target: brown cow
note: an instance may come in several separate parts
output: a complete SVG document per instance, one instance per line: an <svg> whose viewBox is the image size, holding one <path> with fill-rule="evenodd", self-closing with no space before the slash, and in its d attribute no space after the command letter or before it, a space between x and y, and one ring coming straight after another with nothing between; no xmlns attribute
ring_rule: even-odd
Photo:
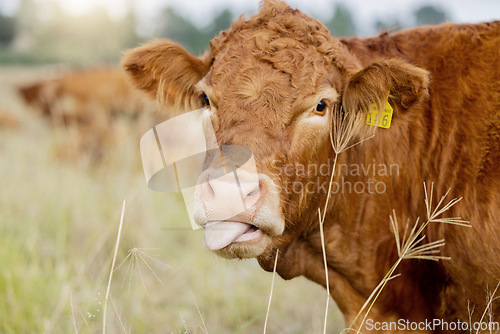
<svg viewBox="0 0 500 334"><path fill-rule="evenodd" d="M101 68L76 71L71 71L58 77L36 82L19 87L19 94L27 104L33 107L49 118L55 123L68 125L90 123L103 123L107 126L113 114L126 115L137 117L140 111L144 111L144 102L130 86L123 72L116 68Z"/></svg>
<svg viewBox="0 0 500 334"><path fill-rule="evenodd" d="M402 232L407 219L426 218L423 182L434 183L434 196L443 194L451 187L451 196L464 198L446 213L449 217L462 217L472 222L472 228L433 223L425 231L427 242L444 238L447 242L441 253L453 259L439 261L405 260L397 270L403 275L389 282L368 317L376 321L443 319L447 321L469 321L468 303L476 309L471 319L478 321L485 307L486 289L493 290L500 278L500 22L476 24L447 24L417 28L367 39L337 39L319 22L279 1L264 1L258 14L247 19L240 18L211 42L209 53L197 59L172 41L157 41L130 51L124 56L123 65L137 86L160 100L165 109L181 106L188 110L205 106L209 109L219 144L243 145L252 149L258 165L260 185L246 192L248 198L259 194L259 200L242 216L220 223L226 230L214 231L216 225L207 225L208 217L231 200L222 196L224 183L210 183L214 168L207 168L204 176L210 184L196 193L196 219L206 230L207 246L218 254L230 258L256 257L264 269L272 270L276 249L280 250L277 271L285 280L302 275L325 286L317 209L324 206L329 175L309 167L330 165L334 155L328 136L332 117L336 112L346 122L361 115L364 120L372 103L383 107L386 98L395 111L390 129L380 129L364 124L357 128L352 144L375 132L375 137L340 154L334 179L340 190L332 194L325 221L326 253L331 294L349 324L398 256L389 220L392 210L396 211ZM440 327L411 332L448 332ZM493 313L500 313L500 304L496 299L492 306ZM371 332L368 326L362 332Z"/></svg>
<svg viewBox="0 0 500 334"><path fill-rule="evenodd" d="M95 158L100 158L105 147L113 145L117 134L114 128L116 119L130 119L135 121L139 118L148 125L158 119L153 114L155 107L130 85L126 76L121 68L100 68L75 71L69 71L57 77L36 82L19 87L18 91L24 102L37 112L47 118L54 127L62 126L70 128L76 132L72 134L71 141L66 143L59 150L60 155L67 157L73 157L88 153Z"/></svg>

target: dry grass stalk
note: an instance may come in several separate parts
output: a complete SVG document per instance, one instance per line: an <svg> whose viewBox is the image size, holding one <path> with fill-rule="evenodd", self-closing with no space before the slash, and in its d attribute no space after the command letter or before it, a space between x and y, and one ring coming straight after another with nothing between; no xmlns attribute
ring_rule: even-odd
<svg viewBox="0 0 500 334"><path fill-rule="evenodd" d="M272 279L270 295L269 297L267 310L266 315L263 332L265 334L267 329L267 325L269 316L270 309L272 298L274 286L275 279L276 273L277 264L279 253L279 249L277 249L276 252L275 260L274 265Z"/></svg>
<svg viewBox="0 0 500 334"><path fill-rule="evenodd" d="M205 334L208 334L208 331L205 322L198 304L193 292L191 290L191 294L192 296L196 307L199 315L201 319L203 327L203 329L202 329Z"/></svg>
<svg viewBox="0 0 500 334"><path fill-rule="evenodd" d="M324 221L321 220L321 211L319 207L318 209L318 216L320 219L319 223L320 227L320 233L322 249L323 258L325 271L326 284L327 296L325 310L325 315L323 333L326 334L327 322L328 313L330 297L331 297L329 286L329 280L328 271L327 260L326 256L324 232L323 227Z"/></svg>
<svg viewBox="0 0 500 334"><path fill-rule="evenodd" d="M335 154L332 170L330 178L327 196L322 214L320 207L318 210L318 214L320 230L320 234L325 271L325 275L327 295L327 300L325 308L325 315L323 333L326 333L328 312L329 306L329 301L331 297L329 286L328 266L326 256L325 240L323 227L329 202L331 196L331 192L336 166L338 155L343 152L374 137L374 134L360 141L348 146L352 139L359 131L363 123L363 118L362 113L349 118L349 112L344 112L341 106L340 109L332 113L332 120L330 123L330 142Z"/></svg>
<svg viewBox="0 0 500 334"><path fill-rule="evenodd" d="M125 199L123 202L121 217L115 247L114 255L113 257L112 264L108 281L107 289L104 302L103 319L103 334L107 333L106 332L106 325L107 305L110 291L111 283L117 256L120 240L123 223L126 203Z"/></svg>
<svg viewBox="0 0 500 334"><path fill-rule="evenodd" d="M462 226L471 227L470 222L463 220L459 217L444 218L440 216L453 206L459 202L462 198L450 200L446 205L443 205L444 200L450 192L451 188L442 197L434 209L432 205L433 183L431 183L431 188L429 194L425 182L424 183L425 202L427 213L427 221L423 224L419 226L419 217L416 222L407 237L408 226L407 222L402 239L400 236L396 214L393 209L393 216L389 217L394 232L398 256L397 260L374 290L360 310L347 331L353 330L353 326L362 314L365 313L356 333L359 333L364 324L369 313L388 281L395 277L393 275L396 269L404 259L420 259L437 261L445 259L448 260L451 258L436 255L440 253L439 249L445 245L444 239L421 245L420 243L425 240L426 235L422 235L429 223L444 223Z"/></svg>
<svg viewBox="0 0 500 334"><path fill-rule="evenodd" d="M343 152L374 137L374 134L357 142L349 146L348 145L352 139L362 126L363 118L360 114L353 117L349 117L349 113L343 111L342 107L337 111L333 112L332 119L330 123L330 142L335 154L332 170L330 177L328 192L323 211L323 215L320 217L320 221L324 222L326 215L327 209L331 194L331 190L335 173L336 166L338 155Z"/></svg>
<svg viewBox="0 0 500 334"><path fill-rule="evenodd" d="M447 204L442 207L441 206L444 200L447 196L451 190L451 188L442 196L435 209L432 211L432 203L433 183L431 183L430 196L428 196L427 187L424 181L425 203L427 212L428 222L438 222L451 224L463 226L467 227L471 227L470 222L461 219L461 217L439 218L440 215L448 210L462 199L462 197L458 199L454 198Z"/></svg>
<svg viewBox="0 0 500 334"><path fill-rule="evenodd" d="M115 271L121 268L126 261L128 260L127 270L123 281L122 288L129 272L133 270L134 266L137 268L141 282L145 291L146 295L149 296L141 269L139 260L144 263L149 270L163 286L164 284L148 263L147 260L148 259L152 260L161 265L167 267L171 267L156 258L152 254L148 254L148 251L155 250L157 249L153 248L140 248L134 247L128 251L128 254L120 263L114 270ZM129 279L128 291L130 291L130 287L132 278L132 274L130 274Z"/></svg>
<svg viewBox="0 0 500 334"><path fill-rule="evenodd" d="M488 291L487 289L487 303L484 311L478 323L482 323L486 315L490 316L489 317L489 324L493 324L493 310L492 305L495 300L500 298L500 296L495 296L497 291L500 286L500 281L499 281L495 288L493 292ZM480 328L478 328L475 334L479 334L479 332ZM493 333L492 328L490 325L490 333ZM471 324L469 324L469 328L472 328Z"/></svg>
<svg viewBox="0 0 500 334"><path fill-rule="evenodd" d="M469 323L469 333L473 334L473 330L471 325L472 323L472 316L474 312L475 308L475 306L474 305L471 310L470 303L470 302L468 299L467 303L467 307L469 320L468 325Z"/></svg>
<svg viewBox="0 0 500 334"><path fill-rule="evenodd" d="M118 310L116 308L112 298L110 298L111 302L111 306L112 305L119 322L121 328L125 334L127 333L126 327L125 327L124 323L123 323L119 313L118 314Z"/></svg>
<svg viewBox="0 0 500 334"><path fill-rule="evenodd" d="M72 291L70 291L70 304L72 319L72 323L76 334L78 334L78 330L77 328L76 321L74 313L74 308L73 304Z"/></svg>
<svg viewBox="0 0 500 334"><path fill-rule="evenodd" d="M186 322L182 316L179 316L180 319L182 323L185 330L185 333L190 333L190 332L187 327L187 323Z"/></svg>
<svg viewBox="0 0 500 334"><path fill-rule="evenodd" d="M94 332L87 321L84 315L80 312L80 315L82 318L90 333L94 333Z"/></svg>
<svg viewBox="0 0 500 334"><path fill-rule="evenodd" d="M421 259L438 261L444 259L448 260L451 258L435 255L440 253L439 249L445 245L444 239L439 240L420 245L419 245L427 236L422 234L429 222L429 221L419 226L419 217L416 221L408 236L406 236L408 229L408 222L407 222L402 240L400 239L397 218L395 211L393 209L393 214L390 218L391 225L393 229L399 258L404 259Z"/></svg>
<svg viewBox="0 0 500 334"><path fill-rule="evenodd" d="M330 139L332 147L337 155L375 136L372 135L352 145L348 146L349 143L356 134L360 132L364 118L362 113L350 117L349 112L345 112L341 106L340 109L333 112L330 130Z"/></svg>

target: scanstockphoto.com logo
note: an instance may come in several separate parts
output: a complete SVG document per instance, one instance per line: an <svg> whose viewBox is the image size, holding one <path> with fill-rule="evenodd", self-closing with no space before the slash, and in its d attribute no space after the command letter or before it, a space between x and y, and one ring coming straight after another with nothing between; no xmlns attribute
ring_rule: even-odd
<svg viewBox="0 0 500 334"><path fill-rule="evenodd" d="M467 332L472 331L476 332L481 331L485 331L495 333L500 331L500 324L497 322L463 322L459 320L451 322L446 321L442 319L427 319L424 321L418 322L410 321L406 319L399 319L398 321L390 322L378 322L371 319L367 319L365 326L368 331L399 331L403 332L407 331L409 333L416 331L430 331L434 332L451 331L465 331Z"/></svg>
<svg viewBox="0 0 500 334"><path fill-rule="evenodd" d="M399 176L400 170L398 164L384 164L375 162L364 164L339 164L334 167L333 160L329 159L327 163L317 164L284 164L280 161L274 161L271 165L273 174L285 176L280 193L309 194L326 194L330 190L330 194L384 194L387 190L387 184L385 180L392 179L393 176ZM335 173L336 178L330 183L330 179L331 173Z"/></svg>

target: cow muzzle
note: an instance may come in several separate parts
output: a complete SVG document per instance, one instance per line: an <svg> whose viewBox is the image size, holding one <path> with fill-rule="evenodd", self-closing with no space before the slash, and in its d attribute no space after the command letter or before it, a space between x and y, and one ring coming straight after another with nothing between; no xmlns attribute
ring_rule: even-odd
<svg viewBox="0 0 500 334"><path fill-rule="evenodd" d="M206 219L201 220L200 225L205 228L205 239L207 247L211 250L219 250L234 242L240 242L254 240L260 237L262 233L260 229L252 224L252 219L258 209L260 193L260 188L258 176L252 173L246 172L232 173L220 175L216 170L207 176L207 182L203 182L200 187L200 200L202 202Z"/></svg>
<svg viewBox="0 0 500 334"><path fill-rule="evenodd" d="M284 229L284 220L281 213L278 194L273 192L275 187L271 179L264 174L258 174L240 169L233 172L228 173L226 168L209 169L200 179L195 192L194 218L196 223L205 228L205 241L208 248L213 251L221 250L231 245L234 252L240 246L246 249L246 255L253 252L248 252L248 249L254 247L259 248L268 243L270 237L282 234ZM236 257L251 257L243 256L237 252ZM226 258L233 256L226 254Z"/></svg>

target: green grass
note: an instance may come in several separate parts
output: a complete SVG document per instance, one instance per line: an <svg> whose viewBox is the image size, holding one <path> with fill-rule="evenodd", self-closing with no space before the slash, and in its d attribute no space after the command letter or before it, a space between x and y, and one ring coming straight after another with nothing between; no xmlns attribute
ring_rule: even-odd
<svg viewBox="0 0 500 334"><path fill-rule="evenodd" d="M117 262L121 262L132 248L156 248L148 253L169 267L150 259L148 263L161 281L163 286L143 262L140 274L136 267L128 271L126 264L114 273L107 313L108 333L183 333L186 329L193 333L203 333L202 321L197 309L197 304L209 333L262 333L271 282L271 273L264 272L254 260L232 261L217 258L203 247L203 231L192 231L180 196L153 192L147 188L140 168L138 143L127 124L120 124L125 133L118 146L108 150L101 164L88 164L86 159L67 161L55 159L58 147L71 140L69 131L52 130L23 106L14 94L14 85L48 73L46 69L0 68L0 108L8 109L22 119L23 126L16 130L0 130L0 333L75 333L74 323L78 333L101 333L103 305L123 200L128 201ZM287 282L277 277L275 284L267 333L320 333L323 327L325 289L301 277ZM332 306L328 320L328 332L341 332L343 322L338 310Z"/></svg>

